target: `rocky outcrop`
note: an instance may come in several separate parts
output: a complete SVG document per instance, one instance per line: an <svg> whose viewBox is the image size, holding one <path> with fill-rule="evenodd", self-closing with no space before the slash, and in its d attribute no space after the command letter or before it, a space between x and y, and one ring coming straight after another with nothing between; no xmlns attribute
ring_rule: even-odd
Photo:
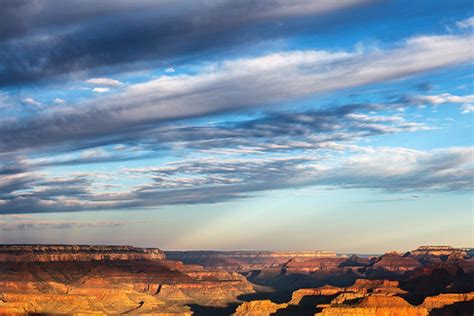
<svg viewBox="0 0 474 316"><path fill-rule="evenodd" d="M326 316L331 316L335 315L342 316L348 315L355 316L428 316L428 310L422 307L413 306L411 305L400 297L394 296L388 296L377 294L366 297L351 306L349 303L348 305L340 304L334 306L332 305L323 309L322 313L318 313L315 315Z"/></svg>
<svg viewBox="0 0 474 316"><path fill-rule="evenodd" d="M245 302L238 307L233 315L236 316L267 316L271 315L275 313L279 310L284 309L289 305L284 303L282 304L276 304L269 300L255 300L257 301Z"/></svg>
<svg viewBox="0 0 474 316"><path fill-rule="evenodd" d="M316 288L310 288L300 289L293 292L292 295L291 299L288 304L293 305L298 305L304 297L319 296L329 296L337 294L343 292L344 290L339 287L331 286L327 285L322 287Z"/></svg>
<svg viewBox="0 0 474 316"><path fill-rule="evenodd" d="M474 292L468 293L459 293L455 294L447 293L426 298L421 305L416 306L409 303L398 295L404 295L406 292L398 288L398 282L385 280L358 280L354 285L340 290L340 294L331 301L330 304L321 304L317 307L324 309L318 315L348 315L377 316L381 315L414 316L428 315L431 310L436 309L440 309L451 304L468 302L474 300ZM337 289L331 289L334 293Z"/></svg>
<svg viewBox="0 0 474 316"><path fill-rule="evenodd" d="M456 294L441 294L437 296L427 298L424 303L418 306L413 306L400 297L396 296L388 296L381 294L372 294L361 297L361 293L355 293L351 295L339 296L332 301L330 305L323 306L323 311L317 315L325 316L334 315L338 315L342 316L347 315L378 316L382 315L395 316L417 316L428 315L434 309L439 309L456 303L474 301L474 293Z"/></svg>
<svg viewBox="0 0 474 316"><path fill-rule="evenodd" d="M469 293L446 293L440 294L436 296L428 297L425 299L421 306L429 310L442 308L447 305L451 305L460 302L466 302L474 300L474 291Z"/></svg>
<svg viewBox="0 0 474 316"><path fill-rule="evenodd" d="M369 293L376 293L388 295L393 295L404 294L407 292L401 289L400 290L398 281L380 280L375 280L359 279L351 286L342 288L328 285L322 287L301 289L293 292L291 301L288 303L291 305L298 305L304 297L313 296L328 296L338 294L340 294L330 303L339 304L352 297L352 299L364 297Z"/></svg>

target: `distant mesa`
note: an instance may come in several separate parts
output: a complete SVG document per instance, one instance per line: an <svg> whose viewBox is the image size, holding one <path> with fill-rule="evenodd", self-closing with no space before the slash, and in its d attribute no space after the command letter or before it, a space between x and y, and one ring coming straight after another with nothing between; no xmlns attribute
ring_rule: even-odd
<svg viewBox="0 0 474 316"><path fill-rule="evenodd" d="M0 262L42 262L65 261L81 261L104 260L164 260L165 256L164 252L156 248L139 248L128 246L112 246L90 245L0 245Z"/></svg>
<svg viewBox="0 0 474 316"><path fill-rule="evenodd" d="M449 246L421 246L414 250L410 253L415 256L429 255L438 256L448 256L454 253L459 253L465 256L469 255L468 254L472 256L474 249L474 248L456 248Z"/></svg>

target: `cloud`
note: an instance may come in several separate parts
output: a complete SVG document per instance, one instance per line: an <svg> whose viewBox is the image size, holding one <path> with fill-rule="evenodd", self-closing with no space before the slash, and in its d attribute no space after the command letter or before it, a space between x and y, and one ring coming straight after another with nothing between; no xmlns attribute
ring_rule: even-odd
<svg viewBox="0 0 474 316"><path fill-rule="evenodd" d="M73 140L77 142L99 142L119 134L134 131L142 131L157 125L188 118L193 118L260 107L267 107L291 100L299 100L318 93L368 84L387 80L403 78L425 71L472 61L471 36L426 36L411 38L391 49L371 51L365 53L342 51L331 52L314 50L282 52L257 57L226 60L208 65L195 75L162 76L148 82L128 86L122 92L64 107L24 120L20 123L14 121L0 124L0 150L6 152L38 146L56 145ZM30 130L35 130L35 134L31 135Z"/></svg>
<svg viewBox="0 0 474 316"><path fill-rule="evenodd" d="M308 0L288 1L273 0L247 1L222 0L216 1L198 0L160 1L140 0L131 2L122 0L106 0L98 4L92 1L73 0L66 5L52 0L34 1L21 0L3 5L0 15L0 63L2 71L0 78L0 86L20 84L43 79L51 79L56 76L91 70L99 72L110 66L120 65L122 70L126 68L136 69L138 63L146 60L165 64L178 58L219 50L244 43L251 43L283 36L285 32L292 33L302 29L310 29L314 32L314 27L298 23L298 17L327 15L335 19L331 13L347 8L369 4L372 1L336 1L324 0L316 2ZM276 23L287 25L281 28L284 32L273 32ZM320 23L318 18L309 24ZM342 23L347 19L339 17Z"/></svg>
<svg viewBox="0 0 474 316"><path fill-rule="evenodd" d="M100 85L115 86L119 86L123 85L123 83L117 80L109 78L92 78L88 80L85 82L92 84Z"/></svg>
<svg viewBox="0 0 474 316"><path fill-rule="evenodd" d="M407 97L407 101L417 104L424 104L439 105L449 103L469 103L474 102L474 95L469 95L461 96L453 95L449 93L441 93L443 94L433 95L417 96Z"/></svg>
<svg viewBox="0 0 474 316"><path fill-rule="evenodd" d="M311 186L359 189L372 189L393 192L410 192L414 193L444 191L471 192L474 188L473 147L455 147L424 151L403 148L346 146L342 152L333 151L313 153L309 152L298 155L293 154L277 157L232 157L198 158L172 162L157 166L124 169L114 176L121 179L147 176L149 180L131 190L111 192L101 192L94 188L98 177L94 174L69 177L42 179L38 178L28 187L13 187L10 192L0 197L0 213L62 212L84 210L107 210L124 208L131 209L135 208L158 207L166 205L212 203L221 202L249 197L263 191Z"/></svg>
<svg viewBox="0 0 474 316"><path fill-rule="evenodd" d="M349 104L341 106L297 112L270 112L255 118L243 120L210 124L181 124L173 123L141 131L134 130L120 134L89 146L80 143L61 148L43 157L24 159L22 163L25 168L32 170L50 166L61 166L79 164L133 160L155 156L166 150L178 151L187 149L205 151L209 153L215 151L232 154L245 153L272 153L311 149L337 147L337 142L350 142L372 136L388 134L413 132L432 129L432 127L420 122L408 120L398 113L392 114L396 110L392 104ZM0 171L12 172L16 169L8 166L19 166L18 161L13 160ZM113 150L102 148L113 144ZM67 154L72 149L77 149L77 153ZM45 148L39 150L44 153ZM378 112L384 112L383 116ZM66 154L60 153L65 150Z"/></svg>
<svg viewBox="0 0 474 316"><path fill-rule="evenodd" d="M32 98L27 98L23 100L24 103L35 106L40 106L41 104L41 103Z"/></svg>
<svg viewBox="0 0 474 316"><path fill-rule="evenodd" d="M66 101L60 98L55 98L54 101L55 104L64 104L65 102Z"/></svg>
<svg viewBox="0 0 474 316"><path fill-rule="evenodd" d="M2 221L0 219L0 230L7 231L17 231L38 230L61 229L81 228L90 227L113 227L120 226L125 224L125 222L111 221L97 221L93 222L77 221L52 221L30 220L3 221Z"/></svg>
<svg viewBox="0 0 474 316"><path fill-rule="evenodd" d="M470 28L474 27L474 17L471 17L464 20L460 21L459 21L455 24L460 28Z"/></svg>
<svg viewBox="0 0 474 316"><path fill-rule="evenodd" d="M97 93L102 93L109 92L110 90L109 88L105 87L96 87L92 89L94 90L93 91Z"/></svg>
<svg viewBox="0 0 474 316"><path fill-rule="evenodd" d="M474 111L474 105L472 104L466 104L461 107L462 112L460 113L464 114L473 113Z"/></svg>
<svg viewBox="0 0 474 316"><path fill-rule="evenodd" d="M175 69L170 67L171 68L166 68L165 71L167 73L174 73L175 71Z"/></svg>

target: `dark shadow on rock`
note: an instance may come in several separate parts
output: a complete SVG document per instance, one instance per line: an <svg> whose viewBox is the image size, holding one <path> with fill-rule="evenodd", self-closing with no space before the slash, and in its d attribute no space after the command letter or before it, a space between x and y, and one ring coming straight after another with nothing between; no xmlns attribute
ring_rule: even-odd
<svg viewBox="0 0 474 316"><path fill-rule="evenodd" d="M298 315L305 316L312 316L316 313L322 312L322 308L315 307L320 304L329 304L331 300L335 298L338 294L329 296L324 296L320 295L316 296L312 295L304 296L301 300L298 305L289 305L286 309L282 309L271 315L280 316L300 316Z"/></svg>
<svg viewBox="0 0 474 316"><path fill-rule="evenodd" d="M239 304L237 303L233 303L224 307L208 306L204 306L196 304L190 304L188 305L191 309L195 316L227 316L233 314Z"/></svg>
<svg viewBox="0 0 474 316"><path fill-rule="evenodd" d="M474 301L471 301L467 302L461 302L446 306L442 308L438 309L434 309L430 311L429 315L432 316L470 316L474 315Z"/></svg>
<svg viewBox="0 0 474 316"><path fill-rule="evenodd" d="M443 293L465 293L474 291L474 278L472 275L466 274L457 266L442 266L434 268L429 274L420 275L416 275L400 283L400 288L407 291L408 295L402 295L410 304L417 305L421 304L426 297L433 296Z"/></svg>
<svg viewBox="0 0 474 316"><path fill-rule="evenodd" d="M258 292L249 294L245 294L238 296L238 299L247 302L257 300L270 300L275 303L285 303L291 300L292 291L276 291L274 292Z"/></svg>

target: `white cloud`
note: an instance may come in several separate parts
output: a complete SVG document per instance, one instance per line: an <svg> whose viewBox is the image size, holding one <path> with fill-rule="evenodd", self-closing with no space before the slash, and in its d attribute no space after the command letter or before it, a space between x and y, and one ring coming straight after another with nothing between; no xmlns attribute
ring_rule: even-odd
<svg viewBox="0 0 474 316"><path fill-rule="evenodd" d="M416 103L428 103L434 105L438 105L448 103L467 103L474 102L474 95L469 95L461 96L453 95L449 93L441 93L443 94L433 95L419 96L411 97L410 100Z"/></svg>
<svg viewBox="0 0 474 316"><path fill-rule="evenodd" d="M167 73L174 73L175 71L175 69L171 67L170 68L166 68L165 71Z"/></svg>
<svg viewBox="0 0 474 316"><path fill-rule="evenodd" d="M30 105L39 106L41 105L41 103L32 98L27 98L23 100L23 102Z"/></svg>
<svg viewBox="0 0 474 316"><path fill-rule="evenodd" d="M110 91L110 89L106 87L95 87L93 90L94 92L99 93L104 93Z"/></svg>
<svg viewBox="0 0 474 316"><path fill-rule="evenodd" d="M85 82L92 84L100 85L115 86L119 86L123 85L123 83L117 80L109 78L92 78L88 80Z"/></svg>
<svg viewBox="0 0 474 316"><path fill-rule="evenodd" d="M471 17L464 20L460 21L459 21L455 24L460 28L470 28L474 27L474 17Z"/></svg>
<svg viewBox="0 0 474 316"><path fill-rule="evenodd" d="M464 114L473 113L474 111L474 105L472 104L466 104L461 107L462 112L460 113Z"/></svg>
<svg viewBox="0 0 474 316"><path fill-rule="evenodd" d="M404 77L437 68L472 60L471 38L466 36L425 36L407 40L401 47L393 50L368 52L363 54L343 51L337 52L315 51L297 51L277 53L255 58L245 58L220 62L206 67L197 75L162 76L149 82L132 85L119 96L108 99L107 106L117 105L128 119L156 119L175 118L199 115L216 111L239 109L246 107L266 105L294 98L299 98L316 93ZM129 113L127 102L132 106Z"/></svg>
<svg viewBox="0 0 474 316"><path fill-rule="evenodd" d="M57 104L64 104L65 102L66 101L60 98L55 98L54 103Z"/></svg>

